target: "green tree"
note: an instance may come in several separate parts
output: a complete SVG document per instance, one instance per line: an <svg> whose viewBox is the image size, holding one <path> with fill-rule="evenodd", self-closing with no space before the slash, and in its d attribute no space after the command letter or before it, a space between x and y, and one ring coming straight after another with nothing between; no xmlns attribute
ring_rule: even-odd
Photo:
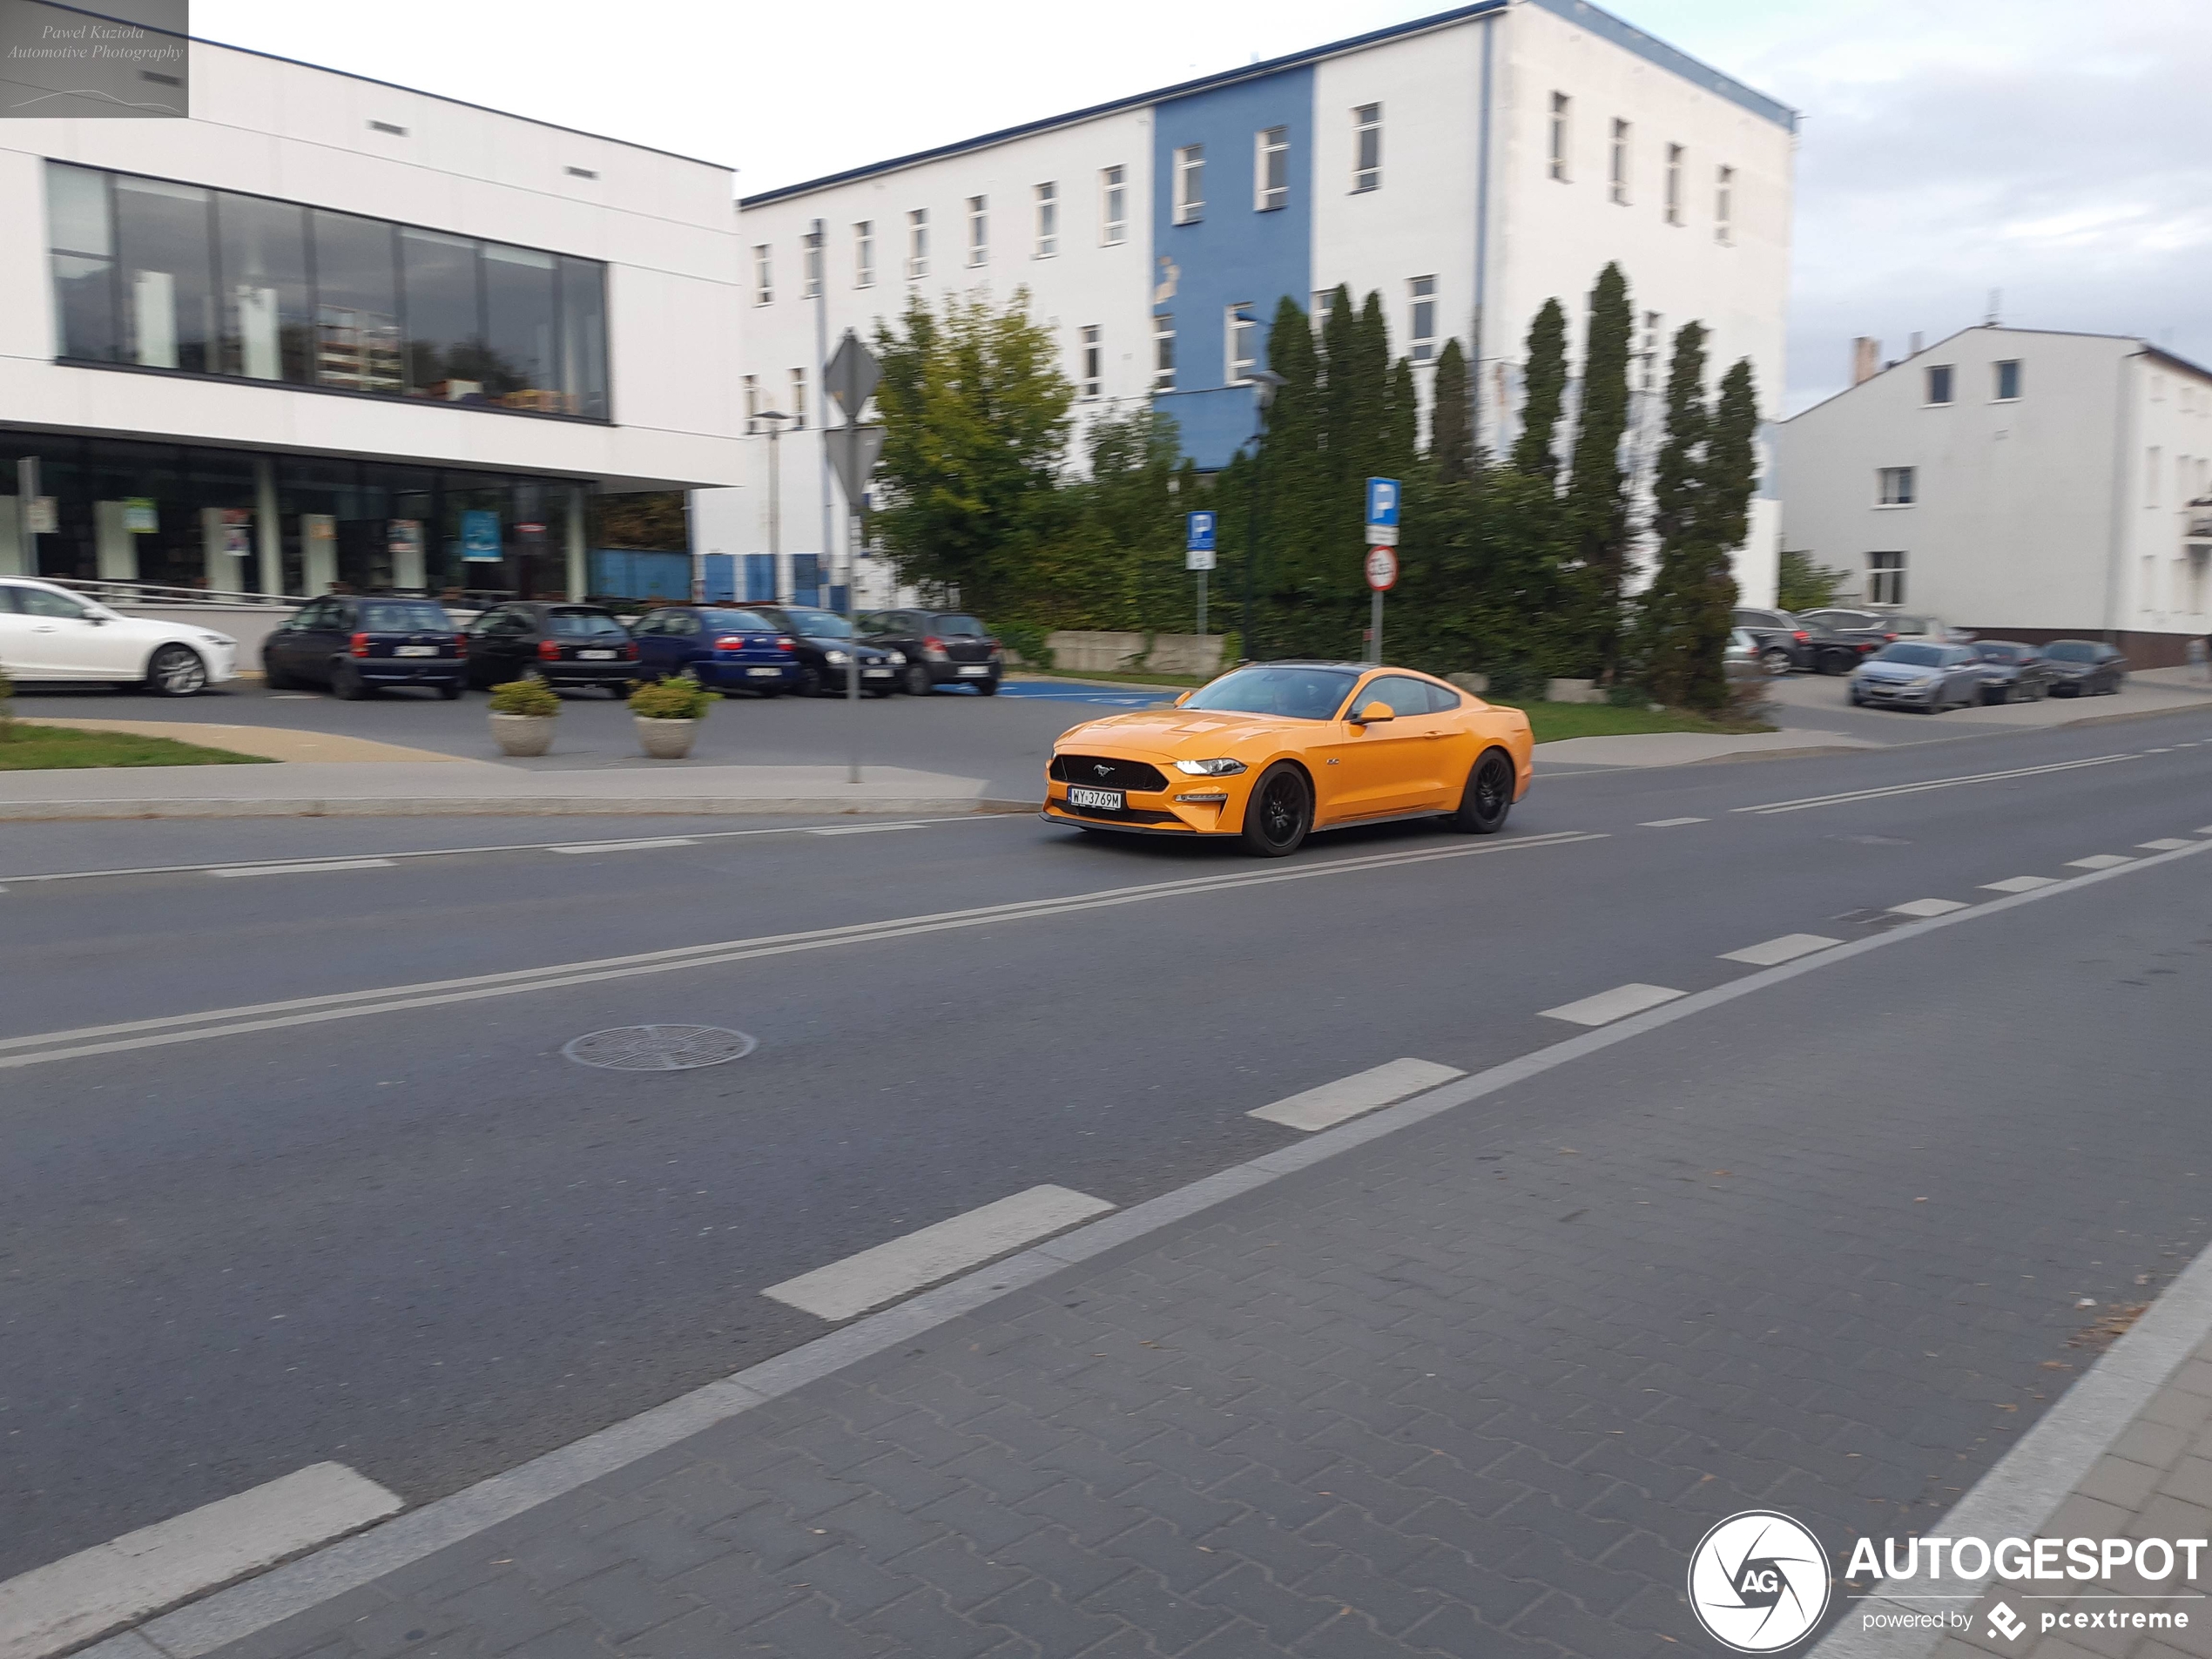
<svg viewBox="0 0 2212 1659"><path fill-rule="evenodd" d="M1785 550L1779 554L1777 606L1790 611L1817 610L1832 605L1848 579L1847 573L1819 565L1810 552Z"/></svg>
<svg viewBox="0 0 2212 1659"><path fill-rule="evenodd" d="M1601 678L1612 676L1619 651L1629 531L1626 476L1619 460L1629 414L1629 377L1633 320L1626 280L1616 263L1607 264L1591 291L1574 450L1565 502L1586 592L1588 661Z"/></svg>
<svg viewBox="0 0 2212 1659"><path fill-rule="evenodd" d="M1666 436L1655 475L1653 528L1659 542L1660 561L1642 609L1647 681L1662 701L1708 711L1723 708L1729 698L1723 658L1737 595L1729 556L1748 536L1750 502L1756 485L1757 400L1749 361L1741 360L1723 375L1716 405L1708 407L1703 388L1706 330L1693 321L1677 333L1667 388Z"/></svg>
<svg viewBox="0 0 2212 1659"><path fill-rule="evenodd" d="M1565 314L1557 299L1548 299L1533 319L1527 341L1521 428L1511 452L1511 464L1516 472L1548 478L1555 478L1561 463L1554 450L1568 377Z"/></svg>
<svg viewBox="0 0 2212 1659"><path fill-rule="evenodd" d="M1447 341L1438 360L1432 395L1430 457L1439 478L1456 483L1473 480L1475 461L1471 386L1467 358L1456 337Z"/></svg>
<svg viewBox="0 0 2212 1659"><path fill-rule="evenodd" d="M1020 288L1002 310L980 296L948 296L935 313L916 294L898 326L878 324L874 346L885 370L875 400L887 433L880 471L888 500L877 522L904 581L957 587L966 605L994 609L1012 602L1025 581L1015 554L1034 550L1034 516L1049 508L1066 443L1074 388L1059 371L1052 334L1029 318L1028 290Z"/></svg>
<svg viewBox="0 0 2212 1659"><path fill-rule="evenodd" d="M587 532L592 547L651 550L687 550L690 547L686 492L677 490L625 493L592 497L588 505Z"/></svg>

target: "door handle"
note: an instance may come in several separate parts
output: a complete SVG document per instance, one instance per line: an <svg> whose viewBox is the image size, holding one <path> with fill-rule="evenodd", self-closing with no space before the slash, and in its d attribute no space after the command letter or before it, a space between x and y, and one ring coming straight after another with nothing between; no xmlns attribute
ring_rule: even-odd
<svg viewBox="0 0 2212 1659"><path fill-rule="evenodd" d="M57 631L57 624L49 623L35 624L32 631L42 633Z"/></svg>

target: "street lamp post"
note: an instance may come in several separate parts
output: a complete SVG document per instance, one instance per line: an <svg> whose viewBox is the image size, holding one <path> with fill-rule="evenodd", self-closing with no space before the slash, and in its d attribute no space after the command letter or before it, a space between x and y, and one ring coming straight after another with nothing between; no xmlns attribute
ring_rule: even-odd
<svg viewBox="0 0 2212 1659"><path fill-rule="evenodd" d="M778 587L779 599L781 584L780 549L780 488L779 439L783 423L794 417L784 412L765 409L752 416L756 421L766 422L771 452L769 486L769 537L772 578Z"/></svg>
<svg viewBox="0 0 2212 1659"><path fill-rule="evenodd" d="M1256 369L1246 376L1255 391L1255 426L1251 442L1255 473L1245 512L1246 524L1240 645L1243 660L1254 660L1254 596L1257 529L1264 456L1264 442L1267 413L1279 388L1287 383L1284 377L1268 369Z"/></svg>

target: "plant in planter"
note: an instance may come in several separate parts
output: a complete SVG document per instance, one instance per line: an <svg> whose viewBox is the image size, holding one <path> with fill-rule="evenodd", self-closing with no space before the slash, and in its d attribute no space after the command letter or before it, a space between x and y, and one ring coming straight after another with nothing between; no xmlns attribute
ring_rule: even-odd
<svg viewBox="0 0 2212 1659"><path fill-rule="evenodd" d="M628 698L643 749L650 757L664 759L685 759L692 746L698 724L718 694L701 685L693 676L685 674L640 686Z"/></svg>
<svg viewBox="0 0 2212 1659"><path fill-rule="evenodd" d="M558 697L542 678L529 677L495 686L491 691L489 722L493 736L504 753L512 756L541 756L549 751L561 705Z"/></svg>

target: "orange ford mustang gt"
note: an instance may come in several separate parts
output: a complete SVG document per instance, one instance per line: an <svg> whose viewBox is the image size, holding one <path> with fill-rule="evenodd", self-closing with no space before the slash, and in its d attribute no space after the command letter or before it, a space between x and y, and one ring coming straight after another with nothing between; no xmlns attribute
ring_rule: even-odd
<svg viewBox="0 0 2212 1659"><path fill-rule="evenodd" d="M1527 718L1519 710L1494 706L1437 679L1411 671L1325 662L1283 662L1242 666L1180 698L1175 706L1112 716L1076 726L1057 739L1048 771L1044 818L1089 830L1238 837L1263 857L1289 854L1313 831L1418 816L1447 816L1459 829L1493 834L1530 786L1533 743Z"/></svg>

